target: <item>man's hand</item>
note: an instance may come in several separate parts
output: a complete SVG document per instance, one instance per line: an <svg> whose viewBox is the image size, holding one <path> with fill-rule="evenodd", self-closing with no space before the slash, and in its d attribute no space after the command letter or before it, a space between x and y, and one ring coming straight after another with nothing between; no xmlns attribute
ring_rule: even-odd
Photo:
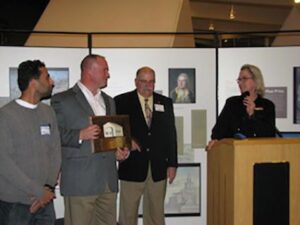
<svg viewBox="0 0 300 225"><path fill-rule="evenodd" d="M168 167L167 170L167 177L169 180L169 184L173 184L172 183L174 180L176 176L176 172L177 168L175 167Z"/></svg>
<svg viewBox="0 0 300 225"><path fill-rule="evenodd" d="M137 151L141 152L141 149L138 143L133 139L132 138L131 145L131 151Z"/></svg>
<svg viewBox="0 0 300 225"><path fill-rule="evenodd" d="M120 161L124 160L128 158L130 153L128 148L126 147L124 148L117 148L117 151L115 152L116 158L119 162Z"/></svg>
<svg viewBox="0 0 300 225"><path fill-rule="evenodd" d="M89 125L89 126L80 130L80 132L79 139L82 140L93 140L98 138L101 130L99 126L97 125Z"/></svg>
<svg viewBox="0 0 300 225"><path fill-rule="evenodd" d="M33 199L33 203L31 205L30 209L30 213L36 213L39 209L43 207L47 204L52 200L55 198L55 194L46 187L45 187L44 191L44 195L41 198L37 199Z"/></svg>

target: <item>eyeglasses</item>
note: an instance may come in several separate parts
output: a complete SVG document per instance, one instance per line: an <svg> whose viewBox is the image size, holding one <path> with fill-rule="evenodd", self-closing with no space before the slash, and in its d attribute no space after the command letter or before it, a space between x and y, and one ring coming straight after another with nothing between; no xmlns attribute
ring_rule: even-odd
<svg viewBox="0 0 300 225"><path fill-rule="evenodd" d="M138 79L139 82L143 84L154 84L155 82L155 80L146 80Z"/></svg>
<svg viewBox="0 0 300 225"><path fill-rule="evenodd" d="M242 77L235 80L238 82L244 82L250 79L254 79L251 77Z"/></svg>

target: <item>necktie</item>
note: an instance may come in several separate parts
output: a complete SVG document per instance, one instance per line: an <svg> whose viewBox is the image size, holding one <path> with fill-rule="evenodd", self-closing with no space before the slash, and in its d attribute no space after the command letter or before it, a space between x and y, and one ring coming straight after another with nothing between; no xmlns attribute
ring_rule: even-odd
<svg viewBox="0 0 300 225"><path fill-rule="evenodd" d="M146 121L149 128L151 125L152 116L152 112L148 102L148 99L144 99L145 103L145 109Z"/></svg>

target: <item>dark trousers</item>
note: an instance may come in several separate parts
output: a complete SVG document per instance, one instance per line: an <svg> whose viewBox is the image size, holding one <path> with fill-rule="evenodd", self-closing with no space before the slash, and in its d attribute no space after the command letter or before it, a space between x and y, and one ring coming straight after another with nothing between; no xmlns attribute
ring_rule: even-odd
<svg viewBox="0 0 300 225"><path fill-rule="evenodd" d="M55 223L55 214L53 202L48 203L46 206L40 209L35 213L34 214L30 213L30 205L23 204L17 203L13 203L5 202L0 200L0 224L3 225L54 225Z"/></svg>

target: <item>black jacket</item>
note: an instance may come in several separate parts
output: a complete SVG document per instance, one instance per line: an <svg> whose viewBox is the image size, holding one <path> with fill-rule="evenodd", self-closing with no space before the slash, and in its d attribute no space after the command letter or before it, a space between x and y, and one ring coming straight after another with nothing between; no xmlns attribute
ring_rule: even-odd
<svg viewBox="0 0 300 225"><path fill-rule="evenodd" d="M246 108L243 104L243 98L240 96L234 96L227 99L224 107L221 113L218 118L216 123L212 130L211 139L233 138L236 133L241 133L247 137L274 137L276 132L275 129L275 106L270 100L263 98L259 96L255 101L256 108L254 113L250 118L246 111Z"/></svg>
<svg viewBox="0 0 300 225"><path fill-rule="evenodd" d="M149 129L146 123L136 90L115 97L117 114L126 114L130 116L131 135L141 147L141 152L137 151L131 151L129 158L119 164L119 178L123 180L141 182L146 179L149 166L149 161L151 165L152 179L157 182L166 178L167 167L177 167L177 147L175 123L172 101L171 99L155 93L153 95L153 104L154 102L151 126ZM155 107L155 105L159 105L161 107Z"/></svg>

